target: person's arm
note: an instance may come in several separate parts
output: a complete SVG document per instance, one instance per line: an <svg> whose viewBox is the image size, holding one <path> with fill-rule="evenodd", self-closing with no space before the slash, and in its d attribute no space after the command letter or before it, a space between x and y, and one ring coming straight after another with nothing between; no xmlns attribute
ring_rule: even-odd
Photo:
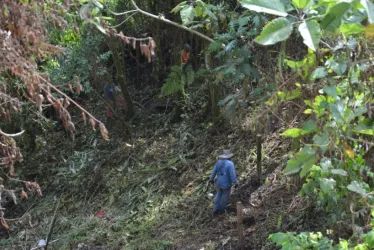
<svg viewBox="0 0 374 250"><path fill-rule="evenodd" d="M210 181L213 181L217 173L217 164L216 164L212 173L210 176Z"/></svg>
<svg viewBox="0 0 374 250"><path fill-rule="evenodd" d="M233 184L238 185L238 179L237 181L235 170L234 165L233 163L230 167L230 173L229 171L230 175L231 183L235 183Z"/></svg>

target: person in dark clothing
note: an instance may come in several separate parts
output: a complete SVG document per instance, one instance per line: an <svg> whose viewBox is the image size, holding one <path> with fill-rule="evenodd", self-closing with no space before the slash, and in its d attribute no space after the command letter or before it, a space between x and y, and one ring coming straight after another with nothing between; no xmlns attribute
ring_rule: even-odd
<svg viewBox="0 0 374 250"><path fill-rule="evenodd" d="M185 44L183 49L181 53L181 60L183 73L185 77L185 86L186 88L188 83L187 78L187 68L190 63L191 55L191 49L189 44Z"/></svg>
<svg viewBox="0 0 374 250"><path fill-rule="evenodd" d="M216 213L224 212L228 203L230 196L232 184L233 186L234 184L236 189L238 187L238 183L233 162L229 160L233 155L229 150L224 150L222 154L217 157L221 158L217 162L211 175L209 180L212 184L216 183L217 193L214 202L213 214L218 214ZM217 177L216 182L215 179L216 175Z"/></svg>

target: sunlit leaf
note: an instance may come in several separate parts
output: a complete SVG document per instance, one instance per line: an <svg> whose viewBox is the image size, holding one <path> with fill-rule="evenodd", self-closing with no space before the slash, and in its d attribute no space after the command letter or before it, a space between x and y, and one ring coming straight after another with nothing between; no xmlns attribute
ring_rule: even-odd
<svg viewBox="0 0 374 250"><path fill-rule="evenodd" d="M193 21L194 20L195 10L193 6L191 5L186 5L185 8L184 6L180 12L181 17L182 21L183 24L187 24Z"/></svg>
<svg viewBox="0 0 374 250"><path fill-rule="evenodd" d="M333 169L332 168L331 173L336 175L347 176L348 174L345 170L341 169Z"/></svg>
<svg viewBox="0 0 374 250"><path fill-rule="evenodd" d="M336 184L336 181L335 180L331 178L327 179L328 178L324 178L320 179L320 185L322 192L326 194L333 190Z"/></svg>
<svg viewBox="0 0 374 250"><path fill-rule="evenodd" d="M176 14L174 13L177 13L178 12L186 6L187 2L188 1L184 1L180 3L169 12Z"/></svg>
<svg viewBox="0 0 374 250"><path fill-rule="evenodd" d="M364 32L366 28L363 25L356 23L352 24L342 24L339 29L345 36L349 36L355 34L359 34Z"/></svg>
<svg viewBox="0 0 374 250"><path fill-rule="evenodd" d="M289 129L282 133L281 135L285 137L290 137L295 138L300 137L300 136L305 134L307 132L302 129L296 128L292 128L290 129Z"/></svg>
<svg viewBox="0 0 374 250"><path fill-rule="evenodd" d="M293 28L292 24L285 18L284 17L280 17L280 18L275 19L270 22L266 24L263 30L259 36L255 39L256 42L262 45L271 45L284 40L288 38L291 35Z"/></svg>
<svg viewBox="0 0 374 250"><path fill-rule="evenodd" d="M313 109L306 109L304 112L304 114L309 114L313 113Z"/></svg>
<svg viewBox="0 0 374 250"><path fill-rule="evenodd" d="M319 45L320 40L321 36L321 31L319 25L316 21L312 20L308 21L304 21L299 27L299 31L304 40L304 44L314 51L316 51Z"/></svg>
<svg viewBox="0 0 374 250"><path fill-rule="evenodd" d="M358 181L353 181L346 187L351 191L357 193L361 195L366 195L367 193L367 192L364 188L363 184L361 183L356 182Z"/></svg>
<svg viewBox="0 0 374 250"><path fill-rule="evenodd" d="M297 8L302 9L304 8L309 4L310 0L292 0L292 4Z"/></svg>
<svg viewBox="0 0 374 250"><path fill-rule="evenodd" d="M355 152L353 150L345 140L343 144L344 151L347 156L352 159L354 159L355 155Z"/></svg>
<svg viewBox="0 0 374 250"><path fill-rule="evenodd" d="M365 36L368 37L374 37L374 24L371 24L367 26L365 30Z"/></svg>
<svg viewBox="0 0 374 250"><path fill-rule="evenodd" d="M265 1L261 0L241 0L241 4L243 7L253 11L275 15L282 16L284 17L288 15L286 11L285 12L285 7L280 0L267 0Z"/></svg>
<svg viewBox="0 0 374 250"><path fill-rule="evenodd" d="M369 23L373 24L374 22L374 4L369 0L361 0L361 4L363 5L367 12L368 16Z"/></svg>

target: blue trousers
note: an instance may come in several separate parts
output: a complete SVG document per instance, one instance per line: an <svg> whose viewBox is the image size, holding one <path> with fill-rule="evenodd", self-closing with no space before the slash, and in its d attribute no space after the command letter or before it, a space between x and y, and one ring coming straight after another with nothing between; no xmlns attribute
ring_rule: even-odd
<svg viewBox="0 0 374 250"><path fill-rule="evenodd" d="M220 212L224 212L225 209L228 203L230 196L231 189L219 189L218 187L216 196L214 200L214 205L213 212L215 213Z"/></svg>

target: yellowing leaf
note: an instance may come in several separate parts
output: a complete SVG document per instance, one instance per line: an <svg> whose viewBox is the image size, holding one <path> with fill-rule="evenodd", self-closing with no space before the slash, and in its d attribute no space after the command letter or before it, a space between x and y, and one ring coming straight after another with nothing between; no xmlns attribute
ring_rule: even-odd
<svg viewBox="0 0 374 250"><path fill-rule="evenodd" d="M349 157L349 158L354 159L355 155L355 153L351 147L350 147L346 141L344 141L343 145L345 154Z"/></svg>
<svg viewBox="0 0 374 250"><path fill-rule="evenodd" d="M304 112L304 114L310 114L314 111L311 109L306 109Z"/></svg>
<svg viewBox="0 0 374 250"><path fill-rule="evenodd" d="M368 37L374 37L374 24L370 24L366 27L365 32L365 36Z"/></svg>

